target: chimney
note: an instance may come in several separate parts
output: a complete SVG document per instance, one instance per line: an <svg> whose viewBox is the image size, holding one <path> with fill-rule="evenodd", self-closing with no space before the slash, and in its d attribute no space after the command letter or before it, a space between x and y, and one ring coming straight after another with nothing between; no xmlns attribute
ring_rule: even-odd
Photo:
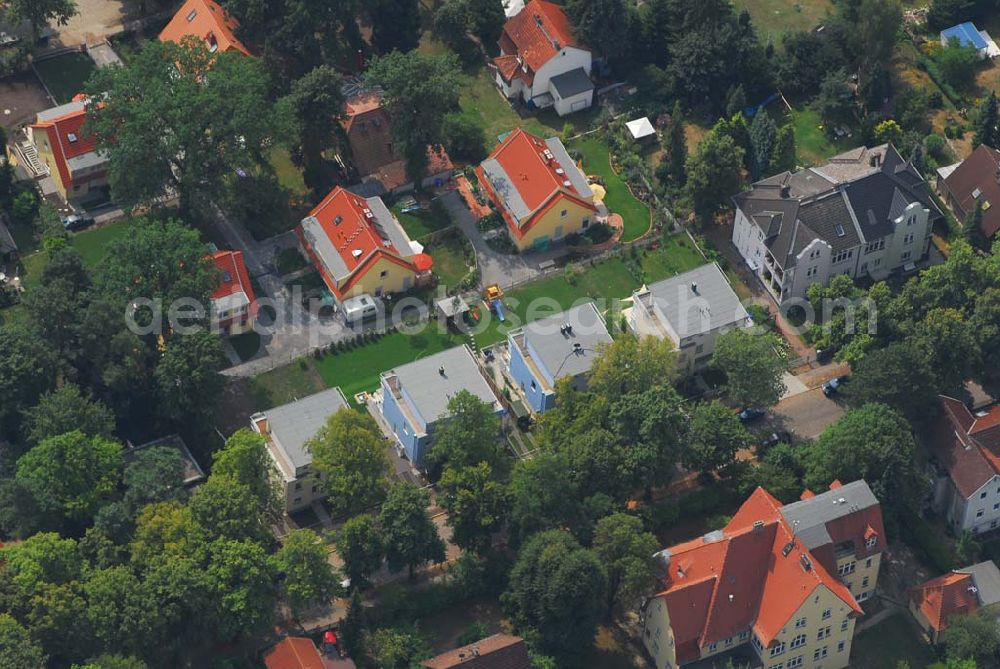
<svg viewBox="0 0 1000 669"><path fill-rule="evenodd" d="M762 520L758 520L753 522L753 531L756 533L762 531L762 530L764 526L764 522Z"/></svg>

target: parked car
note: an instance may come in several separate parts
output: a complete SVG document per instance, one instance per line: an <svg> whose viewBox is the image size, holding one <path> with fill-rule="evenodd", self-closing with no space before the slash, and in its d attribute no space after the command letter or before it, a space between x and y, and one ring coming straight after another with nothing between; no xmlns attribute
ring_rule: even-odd
<svg viewBox="0 0 1000 669"><path fill-rule="evenodd" d="M764 416L766 412L761 409L746 407L739 412L738 416L740 420L745 423L756 421Z"/></svg>
<svg viewBox="0 0 1000 669"><path fill-rule="evenodd" d="M62 221L65 229L72 231L81 230L87 228L95 223L95 219L85 213L75 213L63 218Z"/></svg>
<svg viewBox="0 0 1000 669"><path fill-rule="evenodd" d="M824 394L829 397L837 393L842 386L848 382L849 378L846 374L829 380L822 385L822 389Z"/></svg>
<svg viewBox="0 0 1000 669"><path fill-rule="evenodd" d="M769 449L780 443L784 443L788 444L792 443L792 438L790 433L786 431L776 431L778 432L773 432L764 439L761 443L761 447L765 449Z"/></svg>

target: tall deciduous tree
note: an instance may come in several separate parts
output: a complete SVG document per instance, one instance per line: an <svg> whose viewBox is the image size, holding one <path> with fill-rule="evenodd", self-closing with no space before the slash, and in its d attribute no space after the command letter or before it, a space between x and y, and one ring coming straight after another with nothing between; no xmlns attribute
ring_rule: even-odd
<svg viewBox="0 0 1000 669"><path fill-rule="evenodd" d="M208 536L238 541L246 539L259 540L263 538L264 529L257 511L256 501L248 488L234 479L214 473L206 482L199 486L192 495L188 506L194 521L204 528Z"/></svg>
<svg viewBox="0 0 1000 669"><path fill-rule="evenodd" d="M880 402L891 407L916 423L933 418L937 401L937 385L927 357L923 352L903 341L891 344L887 347L870 352L852 366L852 382L844 387L844 392L851 403L857 406Z"/></svg>
<svg viewBox="0 0 1000 669"><path fill-rule="evenodd" d="M832 70L822 80L818 94L813 104L822 119L828 123L833 123L846 120L854 113L854 97L844 70Z"/></svg>
<svg viewBox="0 0 1000 669"><path fill-rule="evenodd" d="M88 521L102 504L112 499L121 476L122 462L120 445L99 436L89 437L78 430L46 439L31 449L18 460L16 478L34 497L41 511L55 514L72 523L82 523Z"/></svg>
<svg viewBox="0 0 1000 669"><path fill-rule="evenodd" d="M259 633L266 628L272 617L275 600L272 574L268 557L263 547L259 544L250 540L238 541L222 539L212 543L209 548L209 559L206 572L215 604L216 624L221 639L231 639L241 635Z"/></svg>
<svg viewBox="0 0 1000 669"><path fill-rule="evenodd" d="M330 564L328 552L322 539L310 529L301 529L293 532L286 537L273 560L275 569L284 574L283 586L284 592L294 612L298 613L310 606L328 601L338 593L339 586L335 572Z"/></svg>
<svg viewBox="0 0 1000 669"><path fill-rule="evenodd" d="M976 110L973 122L973 148L977 147L982 144L995 148L1000 144L1000 111L998 111L998 99L996 93L991 91L989 95L982 100Z"/></svg>
<svg viewBox="0 0 1000 669"><path fill-rule="evenodd" d="M769 169L773 159L777 142L777 128L772 118L765 110L761 109L754 117L750 127L750 140L752 151L752 158L750 162L752 179L756 180L765 175Z"/></svg>
<svg viewBox="0 0 1000 669"><path fill-rule="evenodd" d="M623 0L568 0L567 5L567 13L573 24L577 38L605 56L611 61L616 61L627 54L630 46L628 37L629 21L628 4Z"/></svg>
<svg viewBox="0 0 1000 669"><path fill-rule="evenodd" d="M737 451L750 447L751 436L731 409L716 401L696 404L691 413L682 458L686 467L694 471L703 472L711 472L731 465L735 460Z"/></svg>
<svg viewBox="0 0 1000 669"><path fill-rule="evenodd" d="M225 363L225 357L219 337L206 330L186 335L175 335L166 341L165 350L154 374L157 390L157 412L164 419L178 423L189 421L195 418L205 419L212 414L224 387L224 379L219 372Z"/></svg>
<svg viewBox="0 0 1000 669"><path fill-rule="evenodd" d="M775 149L772 157L770 172L775 173L786 171L793 171L796 167L796 148L794 128L791 124L786 124L779 129L777 133Z"/></svg>
<svg viewBox="0 0 1000 669"><path fill-rule="evenodd" d="M592 646L597 623L604 608L608 574L595 553L580 547L572 535L560 530L550 530L536 535L524 546L510 575L508 586L501 599L505 611L518 632L536 634L540 650L564 658L578 657Z"/></svg>
<svg viewBox="0 0 1000 669"><path fill-rule="evenodd" d="M682 186L686 180L686 162L688 157L683 112L680 102L676 101L672 111L667 133L666 150L666 161L668 165L667 173L676 186Z"/></svg>
<svg viewBox="0 0 1000 669"><path fill-rule="evenodd" d="M394 142L399 146L407 162L407 173L412 178L420 177L427 164L427 147L441 144L445 140L442 128L444 116L458 106L460 66L455 55L429 56L416 52L404 53L396 51L375 59L364 74L368 83L381 86L385 92L383 102L391 117Z"/></svg>
<svg viewBox="0 0 1000 669"><path fill-rule="evenodd" d="M439 467L448 466L455 468L462 468L484 462L498 468L504 465L505 456L499 438L500 423L493 407L468 391L462 390L449 399L447 417L437 429L434 442L428 454L428 459Z"/></svg>
<svg viewBox="0 0 1000 669"><path fill-rule="evenodd" d="M461 548L483 554L492 546L492 536L502 528L507 514L508 503L507 492L504 486L493 478L491 466L484 461L476 465L460 468L447 467L439 483L441 491L440 504L448 513L448 523L453 532L452 540Z"/></svg>
<svg viewBox="0 0 1000 669"><path fill-rule="evenodd" d="M430 499L428 493L409 483L397 483L390 488L386 501L382 505L379 517L379 522L382 532L386 558L390 571L397 572L406 567L411 579L417 566L427 561L442 562L445 557L445 546L428 512Z"/></svg>
<svg viewBox="0 0 1000 669"><path fill-rule="evenodd" d="M46 25L53 20L59 25L66 25L69 20L79 12L75 0L10 0L7 8L8 14L7 19L13 26L27 20L31 25L34 37L37 39Z"/></svg>
<svg viewBox="0 0 1000 669"><path fill-rule="evenodd" d="M43 667L47 665L47 659L41 647L32 639L30 634L20 623L7 613L1 613L0 618L0 666L13 668L18 667Z"/></svg>
<svg viewBox="0 0 1000 669"><path fill-rule="evenodd" d="M659 549L659 543L655 535L645 531L640 518L621 513L617 513L598 520L594 533L593 549L603 564L608 573L607 604L608 616L627 610L649 593L655 583L653 554Z"/></svg>
<svg viewBox="0 0 1000 669"><path fill-rule="evenodd" d="M312 469L321 476L315 483L330 495L330 501L336 514L353 515L378 503L385 495L389 465L385 444L378 427L371 417L354 411L342 410L331 416L317 435L306 443L306 449L312 454Z"/></svg>
<svg viewBox="0 0 1000 669"><path fill-rule="evenodd" d="M273 464L267 452L264 437L246 427L233 433L226 441L224 447L213 455L212 474L231 477L249 488L263 511L272 512L277 504L277 493L272 482L272 474Z"/></svg>
<svg viewBox="0 0 1000 669"><path fill-rule="evenodd" d="M89 436L112 437L115 426L114 417L110 410L101 403L87 396L78 386L68 383L54 391L47 393L41 397L38 404L27 412L26 419L28 440L36 444L48 438L77 429Z"/></svg>
<svg viewBox="0 0 1000 669"><path fill-rule="evenodd" d="M127 207L153 203L163 197L179 193L183 209L196 202L203 204L222 190L238 169L246 170L264 162L264 149L287 135L288 119L279 115L269 98L269 78L263 64L257 58L247 58L238 52L210 53L202 38L190 36L181 43L151 41L123 68L99 68L89 81L88 124L100 148L109 154L108 176L115 201Z"/></svg>
<svg viewBox="0 0 1000 669"><path fill-rule="evenodd" d="M518 461L515 465L509 486L512 541L518 545L537 532L568 525L578 512L580 497L576 482L564 474L569 468L566 456L559 453L540 452L533 458Z"/></svg>
<svg viewBox="0 0 1000 669"><path fill-rule="evenodd" d="M421 21L419 0L366 0L373 25L373 41L380 52L386 54L393 52L409 52L417 47L420 39Z"/></svg>
<svg viewBox="0 0 1000 669"><path fill-rule="evenodd" d="M753 334L745 330L737 329L724 334L717 340L711 363L726 375L726 392L733 400L745 407L768 407L777 403L785 389L782 375L785 370L785 346L783 341L774 334Z"/></svg>
<svg viewBox="0 0 1000 669"><path fill-rule="evenodd" d="M289 106L297 127L299 145L310 181L315 182L322 169L322 152L335 145L337 123L342 113L344 98L342 91L343 79L335 69L329 66L323 65L315 68L293 83L290 92L283 103ZM317 191L329 184L313 183L311 184Z"/></svg>
<svg viewBox="0 0 1000 669"><path fill-rule="evenodd" d="M136 451L124 470L123 482L126 488L124 498L133 514L147 503L186 499L186 491L184 486L185 474L185 465L182 454L175 448L163 446L155 446Z"/></svg>
<svg viewBox="0 0 1000 669"><path fill-rule="evenodd" d="M351 582L351 587L356 589L364 587L368 582L369 577L382 566L384 551L381 532L375 517L369 514L359 514L348 519L337 534L336 548L344 563L344 572Z"/></svg>
<svg viewBox="0 0 1000 669"><path fill-rule="evenodd" d="M744 148L737 145L731 137L724 135L713 130L706 134L699 144L695 154L689 157L686 162L687 184L687 193L696 212L705 219L710 219L721 206L735 193L739 191L741 183L741 172L745 154Z"/></svg>
<svg viewBox="0 0 1000 669"><path fill-rule="evenodd" d="M56 355L34 331L25 324L15 323L0 325L0 395L5 399L0 405L0 429L12 438L19 420L21 411L36 404L40 397L52 387L57 367Z"/></svg>
<svg viewBox="0 0 1000 669"><path fill-rule="evenodd" d="M887 517L897 522L906 513L914 511L918 506L926 489L926 481L917 463L916 448L911 426L902 416L884 404L869 404L850 411L823 432L818 439L802 453L807 487L820 490L836 478L845 482L861 479L867 481L878 499L882 500Z"/></svg>

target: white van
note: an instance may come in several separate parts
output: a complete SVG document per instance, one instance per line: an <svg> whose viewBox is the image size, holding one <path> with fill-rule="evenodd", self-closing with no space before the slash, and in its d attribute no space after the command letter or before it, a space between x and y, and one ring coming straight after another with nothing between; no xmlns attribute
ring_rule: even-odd
<svg viewBox="0 0 1000 669"><path fill-rule="evenodd" d="M359 322L377 316L378 312L378 308L374 298L369 295L365 294L348 299L343 302L341 307L345 320L349 323Z"/></svg>

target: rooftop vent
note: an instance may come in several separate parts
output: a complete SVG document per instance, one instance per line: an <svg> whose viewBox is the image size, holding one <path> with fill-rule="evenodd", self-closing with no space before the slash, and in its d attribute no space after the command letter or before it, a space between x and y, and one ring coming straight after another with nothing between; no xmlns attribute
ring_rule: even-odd
<svg viewBox="0 0 1000 669"><path fill-rule="evenodd" d="M555 169L555 173L561 175L565 173L564 169L560 167L558 167Z"/></svg>
<svg viewBox="0 0 1000 669"><path fill-rule="evenodd" d="M186 21L189 22L193 21L195 17L196 19L197 14L197 10L193 9L188 13L186 17Z"/></svg>
<svg viewBox="0 0 1000 669"><path fill-rule="evenodd" d="M787 557L794 548L794 542L791 541L784 545L782 549L782 553L783 557Z"/></svg>
<svg viewBox="0 0 1000 669"><path fill-rule="evenodd" d="M339 215L336 215L333 221L334 225L339 225L343 220L342 216L338 214Z"/></svg>
<svg viewBox="0 0 1000 669"><path fill-rule="evenodd" d="M692 282L690 285L693 293L698 294L698 285L696 282Z"/></svg>
<svg viewBox="0 0 1000 669"><path fill-rule="evenodd" d="M572 186L571 182L572 181L566 180L563 181L563 186L568 187Z"/></svg>
<svg viewBox="0 0 1000 669"><path fill-rule="evenodd" d="M728 597L730 603L733 603L735 598L733 594L729 594Z"/></svg>
<svg viewBox="0 0 1000 669"><path fill-rule="evenodd" d="M753 522L753 529L756 533L762 530L764 526L764 522L762 520L758 520Z"/></svg>
<svg viewBox="0 0 1000 669"><path fill-rule="evenodd" d="M352 253L352 257L356 259L361 257L360 256L362 255L362 250L360 249L355 249L350 253Z"/></svg>
<svg viewBox="0 0 1000 669"><path fill-rule="evenodd" d="M70 143L73 143L79 140L75 133L68 133L67 138Z"/></svg>

